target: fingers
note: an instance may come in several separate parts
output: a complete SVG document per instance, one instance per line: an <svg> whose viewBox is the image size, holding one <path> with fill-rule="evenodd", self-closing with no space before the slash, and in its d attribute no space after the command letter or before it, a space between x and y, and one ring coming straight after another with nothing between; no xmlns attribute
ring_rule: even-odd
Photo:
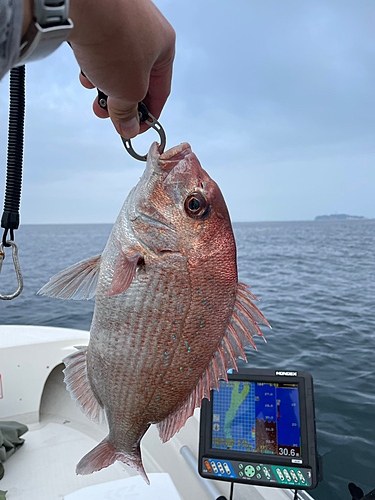
<svg viewBox="0 0 375 500"><path fill-rule="evenodd" d="M83 86L84 87L88 89L91 89L95 87L90 81L87 77L82 74L82 70L79 75L80 82Z"/></svg>
<svg viewBox="0 0 375 500"><path fill-rule="evenodd" d="M158 118L170 93L172 67L174 56L175 34L173 29L151 0L111 0L104 11L95 0L73 0L71 4L71 14L75 27L69 39L79 65L88 77L80 75L80 83L87 89L100 88L108 97L108 113L100 107L96 97L93 106L94 114L101 118L110 117L117 132L126 138L132 138L150 128L144 123L140 129L137 109L139 101L144 101L152 115ZM145 36L138 36L141 32Z"/></svg>
<svg viewBox="0 0 375 500"><path fill-rule="evenodd" d="M150 113L157 119L159 118L163 108L170 94L171 89L172 65L166 69L165 74L159 74L151 75L150 78L149 89L147 94L143 101L147 107ZM150 127L146 124L142 124L140 128L140 133L144 132Z"/></svg>
<svg viewBox="0 0 375 500"><path fill-rule="evenodd" d="M109 113L99 105L98 100L98 98L96 98L93 103L93 110L95 115L100 118L104 119L109 117ZM96 88L95 87L86 76L83 75L82 70L79 75L79 79L82 86L88 89L91 89Z"/></svg>
<svg viewBox="0 0 375 500"><path fill-rule="evenodd" d="M107 103L109 115L117 132L122 136L129 139L136 137L139 133L140 127L138 117L138 102L129 103L121 99L109 97Z"/></svg>
<svg viewBox="0 0 375 500"><path fill-rule="evenodd" d="M95 98L93 105L93 111L96 116L103 119L110 117L114 125L117 132L125 138L131 139L140 133L140 128L138 118L138 103L127 103L125 100L108 97L107 104L108 111L101 107L98 102L98 97ZM81 84L88 89L96 88L87 77L81 71L79 77Z"/></svg>
<svg viewBox="0 0 375 500"><path fill-rule="evenodd" d="M110 117L114 125L117 132L124 137L130 139L135 137L139 134L144 132L150 128L146 123L139 125L138 108L138 103L127 103L120 99L116 99L109 97L107 103L108 111L102 108L98 102L98 97L96 97L93 104L93 111L96 116L102 119ZM168 68L165 74L156 74L150 76L149 89L146 96L143 100L147 107L150 113L158 119L170 93L171 87L171 78L172 68ZM88 89L96 88L85 75L80 72L79 77L80 81L83 86Z"/></svg>
<svg viewBox="0 0 375 500"><path fill-rule="evenodd" d="M93 110L95 115L100 118L104 119L109 117L109 115L108 111L99 106L98 99L98 97L96 97L93 104Z"/></svg>

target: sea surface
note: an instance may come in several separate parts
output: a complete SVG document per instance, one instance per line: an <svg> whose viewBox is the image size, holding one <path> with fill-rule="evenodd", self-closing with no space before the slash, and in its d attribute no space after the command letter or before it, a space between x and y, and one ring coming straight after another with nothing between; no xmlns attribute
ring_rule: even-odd
<svg viewBox="0 0 375 500"><path fill-rule="evenodd" d="M268 344L256 338L258 352L248 350L248 361L253 367L289 370L304 370L311 373L314 379L318 448L323 458L324 480L312 494L316 500L351 500L346 484L353 481L367 493L375 486L375 220L355 221L265 222L233 224L238 250L238 263L240 280L252 286L252 292L261 299L259 306L274 329L263 328ZM80 260L101 253L111 230L111 225L24 225L15 233L26 287L20 297L10 302L0 301L0 323L56 326L89 329L94 305L93 301L66 301L34 295L53 274ZM16 286L12 272L10 254L8 250L0 278L0 293L10 293Z"/></svg>

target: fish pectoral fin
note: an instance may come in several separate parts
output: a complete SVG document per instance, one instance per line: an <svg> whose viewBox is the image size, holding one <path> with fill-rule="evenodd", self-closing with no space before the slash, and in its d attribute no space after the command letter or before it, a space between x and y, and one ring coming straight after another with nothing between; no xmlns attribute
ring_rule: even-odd
<svg viewBox="0 0 375 500"><path fill-rule="evenodd" d="M86 259L75 264L62 271L50 278L49 282L40 289L36 294L65 299L70 299L77 300L90 299L95 296L100 267L101 255L96 256Z"/></svg>
<svg viewBox="0 0 375 500"><path fill-rule="evenodd" d="M77 351L63 359L63 361L66 367L63 371L64 373L64 381L71 396L78 404L87 417L98 423L102 423L104 419L104 411L93 392L88 378L87 369L87 346L76 347Z"/></svg>
<svg viewBox="0 0 375 500"><path fill-rule="evenodd" d="M105 295L115 295L120 294L126 291L129 287L136 274L136 270L139 262L143 257L138 253L133 254L132 256L127 256L121 248L116 262L111 285L111 289Z"/></svg>

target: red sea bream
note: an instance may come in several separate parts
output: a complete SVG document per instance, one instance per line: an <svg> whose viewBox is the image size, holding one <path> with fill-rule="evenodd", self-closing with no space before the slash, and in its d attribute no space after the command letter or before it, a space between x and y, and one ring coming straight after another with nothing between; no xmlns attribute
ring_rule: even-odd
<svg viewBox="0 0 375 500"><path fill-rule="evenodd" d="M69 299L87 299L97 295L88 347L78 347L76 352L65 359L65 382L70 393L88 417L99 422L104 415L109 429L108 436L78 462L77 474L88 474L108 466L118 460L134 468L148 481L141 459L140 441L151 424L156 424L163 442L169 440L184 424L213 388L218 388L218 379L226 379L227 369L236 368L236 358L246 359L243 346L254 345L252 334L264 336L256 323L269 324L251 301L255 298L247 285L237 282L236 247L228 211L220 189L204 170L188 144L184 143L160 155L155 142L151 147L143 176L127 197L102 254L80 262L54 276L41 290L41 294Z"/></svg>

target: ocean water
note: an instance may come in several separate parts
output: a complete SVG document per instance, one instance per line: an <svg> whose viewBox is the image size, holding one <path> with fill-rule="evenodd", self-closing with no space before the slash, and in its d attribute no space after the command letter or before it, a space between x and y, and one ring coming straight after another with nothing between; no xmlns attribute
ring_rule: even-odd
<svg viewBox="0 0 375 500"><path fill-rule="evenodd" d="M256 338L258 352L248 350L248 361L253 367L309 371L314 378L318 449L323 458L324 480L312 494L316 500L351 500L346 484L354 482L367 492L375 487L375 259L375 220L356 221L284 222L234 223L238 252L239 279L252 286L252 292L261 299L259 306L274 329L263 328L268 344ZM110 233L111 225L25 225L15 233L25 282L25 289L20 297L10 302L0 301L0 324L30 324L89 329L94 305L93 301L66 301L37 296L35 292L56 272L78 261L101 252ZM10 293L16 286L12 272L10 255L8 251L0 278L0 293Z"/></svg>

